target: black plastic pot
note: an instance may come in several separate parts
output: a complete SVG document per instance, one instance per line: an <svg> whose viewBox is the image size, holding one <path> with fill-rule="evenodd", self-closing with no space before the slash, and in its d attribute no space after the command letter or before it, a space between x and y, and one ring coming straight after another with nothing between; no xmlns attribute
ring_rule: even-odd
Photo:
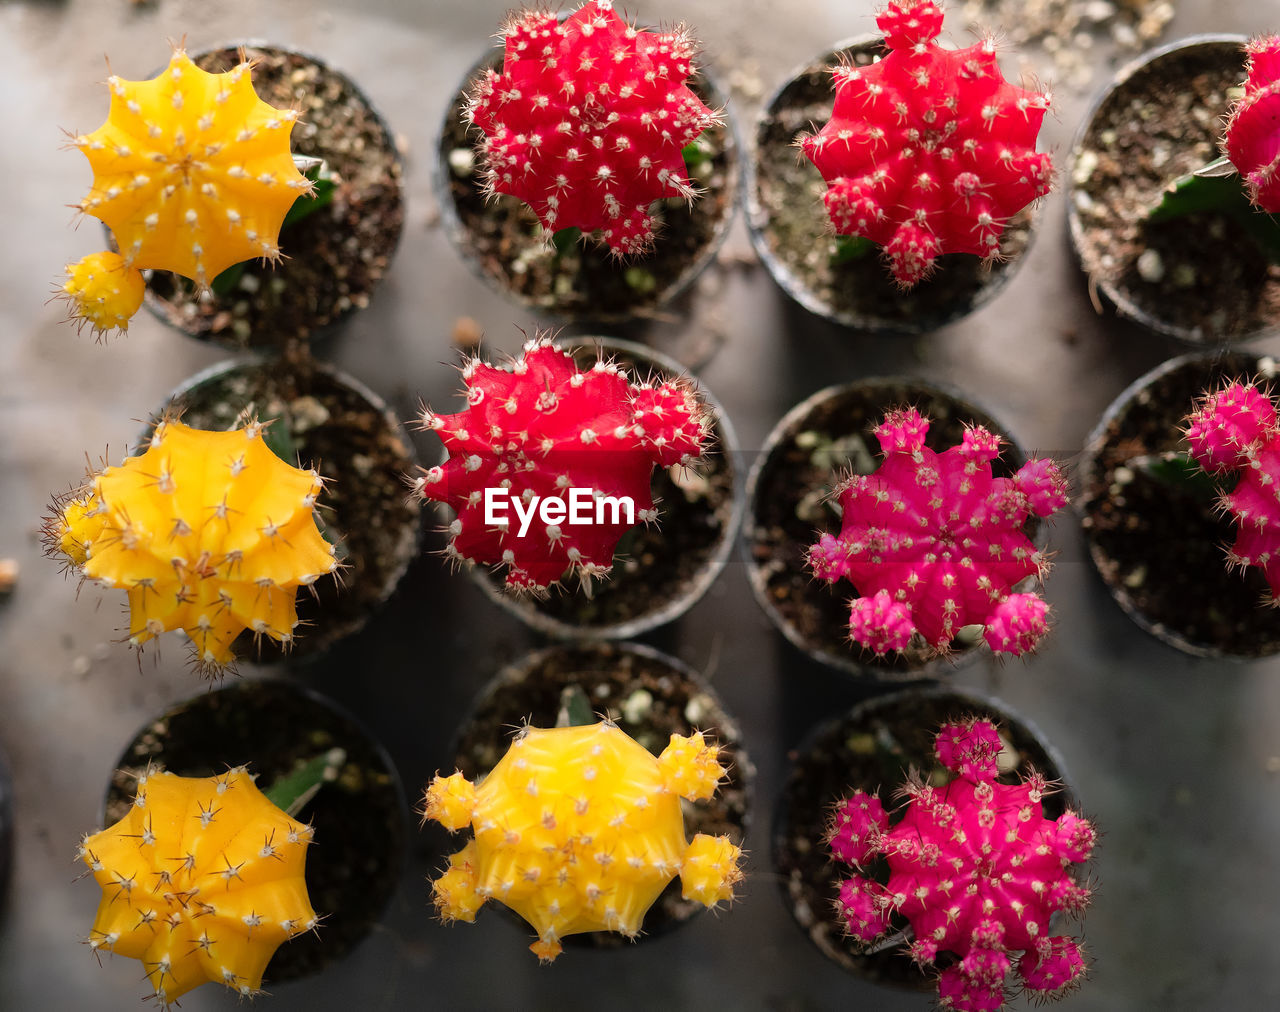
<svg viewBox="0 0 1280 1012"><path fill-rule="evenodd" d="M990 265L967 253L940 256L934 273L907 291L900 290L877 250L838 264L836 241L820 196L826 188L819 170L796 152L795 141L829 119L835 95L829 69L842 61L867 66L883 51L881 36L868 33L846 41L796 70L771 96L755 126L752 156L747 162L746 194L748 226L757 254L781 289L809 312L846 327L883 333L921 333L935 330L973 312L996 296L1015 272L1032 238L1032 211L1021 211L1001 238L1002 260Z"/></svg>
<svg viewBox="0 0 1280 1012"><path fill-rule="evenodd" d="M396 251L404 219L402 161L391 129L355 83L314 55L255 41L216 46L191 55L204 68L224 70L237 63L240 49L259 62L254 74L255 89L264 100L279 107L299 107L302 114L291 135L294 154L324 159L339 183L332 204L284 230L279 242L286 257L273 266L250 261L230 294L198 300L190 283L166 271L149 271L144 305L161 320L191 337L235 348L279 347L289 342L320 340L333 334L353 311L366 305ZM308 73L314 66L319 82L302 83L295 75ZM369 165L375 151L386 165Z"/></svg>
<svg viewBox="0 0 1280 1012"><path fill-rule="evenodd" d="M934 735L944 720L973 715L993 718L1019 761L1009 769L1002 766L1001 782L1017 782L1031 767L1062 788L1044 799L1045 814L1052 819L1077 803L1059 754L1036 727L994 697L943 687L913 687L874 697L814 729L797 750L775 812L772 836L772 856L785 902L799 926L828 958L859 976L890 985L923 991L934 988L936 979L920 971L895 938L862 950L847 935L834 906L840 881L849 878L854 870L830 858L824 839L833 808L855 790L878 792L888 811L894 791L912 768L927 772L938 765L933 753Z"/></svg>
<svg viewBox="0 0 1280 1012"><path fill-rule="evenodd" d="M472 781L486 774L506 752L512 733L526 722L537 727L556 727L563 689L580 687L596 714L606 716L655 755L667 746L671 733L687 735L701 729L720 746L720 760L729 770L712 799L684 805L686 837L727 834L740 846L749 826L753 769L736 722L726 713L717 695L701 675L679 660L644 645L627 643L581 643L551 647L530 653L507 667L481 692L454 744L455 765ZM682 899L679 880L673 880L647 913L638 942L666 933L704 910L701 904ZM612 932L592 932L566 937L565 945L612 949L633 942ZM461 848L461 836L449 840L449 852Z"/></svg>
<svg viewBox="0 0 1280 1012"><path fill-rule="evenodd" d="M1072 247L1088 280L1091 297L1144 327L1196 346L1249 341L1280 328L1280 284L1261 249L1242 227L1221 213L1209 211L1155 224L1145 219L1167 185L1218 157L1223 117L1231 102L1228 89L1244 81L1244 35L1196 35L1147 52L1118 71L1112 83L1099 95L1074 139L1067 182L1067 216ZM1196 81L1204 84L1200 93L1183 91Z"/></svg>
<svg viewBox="0 0 1280 1012"><path fill-rule="evenodd" d="M737 206L740 178L738 133L724 93L702 67L687 83L710 109L721 111L724 127L703 134L712 141L712 173L702 184L705 191L687 210L680 205L665 208L666 221L652 255L621 261L591 239L577 244L564 264L546 269L552 280L550 290L530 291L516 284L514 277L526 275L528 259L550 258L534 213L514 197L500 194L495 201L484 198L474 154L475 132L469 131L462 119L466 93L480 74L502 66L503 52L498 48L485 54L470 68L449 106L434 146L433 184L446 234L464 262L481 279L516 302L565 323L612 326L651 316L687 290L714 259L730 229ZM478 236L502 235L512 255L499 257L479 248ZM696 227L698 241L676 251L671 239Z"/></svg>
<svg viewBox="0 0 1280 1012"><path fill-rule="evenodd" d="M408 813L399 776L388 754L357 720L331 700L288 681L241 680L189 698L143 726L120 754L104 800L103 826L119 821L132 802L137 775L155 765L181 776L207 777L247 763L264 789L303 762L339 746L348 756L334 781L325 783L297 817L315 826L315 845L308 849L306 879L312 905L324 917L321 933L299 935L280 948L268 968L268 981L279 982L309 975L340 959L358 945L380 919L405 870L408 850Z"/></svg>
<svg viewBox="0 0 1280 1012"><path fill-rule="evenodd" d="M610 578L596 583L590 600L575 585L553 590L547 598L513 594L504 589L504 574L476 566L471 572L488 597L535 630L556 639L628 639L679 618L703 596L725 568L737 535L742 513L737 440L725 410L703 386L698 391L714 418L709 462L700 469L716 496L689 499L669 473L657 469L654 479L661 516L652 531L640 524L620 541ZM559 342L574 349L581 367L588 367L604 355L629 368L639 380L653 373L668 379L687 374L678 363L638 343L605 337L574 337ZM675 523L683 524L692 540L682 548L676 544ZM657 571L662 563L680 569Z"/></svg>
<svg viewBox="0 0 1280 1012"><path fill-rule="evenodd" d="M1235 539L1234 522L1217 509L1212 481L1194 468L1191 480L1176 482L1148 463L1162 454L1189 452L1183 436L1184 419L1193 409L1195 399L1230 379L1255 376L1270 380L1277 375L1276 358L1236 352L1188 355L1168 361L1135 381L1109 406L1086 441L1079 470L1080 492L1078 506L1092 561L1113 598L1138 626L1174 648L1196 657L1250 659L1280 653L1280 622L1275 609L1262 604L1268 586L1259 569L1229 570L1224 547Z"/></svg>
<svg viewBox="0 0 1280 1012"><path fill-rule="evenodd" d="M959 443L965 423L982 425L1005 440L1002 456L992 466L996 476L1010 476L1027 458L1007 429L955 389L908 377L872 378L820 390L789 411L770 433L748 478L743 550L748 576L757 602L785 637L814 660L857 676L887 681L946 677L987 650L979 636L968 643L957 640L948 656L934 656L930 650L912 648L901 654L877 656L848 641L849 599L857 594L847 581L832 586L811 576L806 563L807 552L823 530L839 531L840 520L825 499L841 472L861 458L864 470L879 453L873 431L889 409L911 404L932 421L927 444L936 450Z"/></svg>
<svg viewBox="0 0 1280 1012"><path fill-rule="evenodd" d="M217 364L188 379L173 392L152 421L169 412L180 411L184 422L198 428L228 429L250 405L264 422L283 413L277 425L289 425L303 465L316 465L329 481L320 499L320 516L331 536L338 537L338 557L344 565L341 582L327 576L296 597L302 627L288 653L264 636L257 648L247 632L236 641L235 656L259 662L314 659L336 641L357 632L394 591L412 561L421 552L423 536L420 504L405 489L403 476L417 470L419 461L413 444L396 415L377 394L349 375L304 355L293 359L265 356L246 356ZM149 426L139 443L145 444L151 431Z"/></svg>

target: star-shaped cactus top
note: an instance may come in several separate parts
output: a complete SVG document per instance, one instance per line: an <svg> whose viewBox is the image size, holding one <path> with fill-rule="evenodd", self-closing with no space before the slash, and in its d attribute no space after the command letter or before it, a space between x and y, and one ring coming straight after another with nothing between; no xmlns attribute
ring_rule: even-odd
<svg viewBox="0 0 1280 1012"><path fill-rule="evenodd" d="M261 423L222 433L198 430L174 421L160 422L145 453L90 475L85 487L56 502L45 524L46 546L86 578L129 591L131 641L137 646L168 630L183 628L194 645L197 667L215 673L232 661L232 642L244 628L288 644L296 624L295 590L338 568L333 547L321 536L313 513L324 482L315 471L293 467L277 457L265 443Z"/></svg>
<svg viewBox="0 0 1280 1012"><path fill-rule="evenodd" d="M824 202L836 233L865 237L884 247L893 275L903 287L911 287L929 274L938 255L963 251L988 258L998 255L1000 236L1011 216L1050 190L1052 168L1049 156L1033 149L1050 96L1013 85L1003 78L990 38L963 50L942 49L935 41L944 21L942 7L930 0L892 0L876 20L890 52L870 67L840 66L834 70L836 94L832 117L819 133L802 138L800 147L829 183Z"/></svg>
<svg viewBox="0 0 1280 1012"><path fill-rule="evenodd" d="M290 135L299 113L272 107L258 98L251 81L252 62L245 60L225 73L213 74L198 68L180 47L160 75L147 81L127 81L113 75L107 79L111 97L107 121L91 134L75 136L73 144L85 153L95 174L92 188L79 207L102 221L112 230L127 266L171 270L204 285L230 265L252 258L277 259L279 227L296 198L312 185L295 167L290 150Z"/></svg>
<svg viewBox="0 0 1280 1012"><path fill-rule="evenodd" d="M1280 211L1280 35L1254 39L1247 47L1247 76L1242 97L1232 110L1223 141L1225 151L1242 175L1250 198L1259 209L1273 214Z"/></svg>
<svg viewBox="0 0 1280 1012"><path fill-rule="evenodd" d="M930 422L911 407L890 412L875 431L885 457L875 474L851 476L832 491L844 511L839 535L824 534L810 550L808 563L815 575L830 582L847 577L862 595L851 606L850 637L878 653L905 649L917 632L936 651L943 652L964 625L984 625L986 641L994 651L1020 654L1031 649L1047 629L1047 604L1034 593L1013 593L1014 586L1028 577L1044 577L1050 563L1021 530L1030 513L1045 518L1066 503L1065 480L1053 460L1033 458L1011 478L993 477L990 464L999 456L1000 438L978 426L966 429L962 442L940 454L924 445Z"/></svg>
<svg viewBox="0 0 1280 1012"><path fill-rule="evenodd" d="M280 943L316 926L317 918L310 904L304 876L306 849L312 838L312 828L295 821L262 794L244 767L210 778L188 778L154 770L139 778L135 803L120 822L81 841L79 856L104 891L88 941L91 948L141 960L155 997L163 1006L205 982L220 983L247 997L259 992L265 968Z"/></svg>

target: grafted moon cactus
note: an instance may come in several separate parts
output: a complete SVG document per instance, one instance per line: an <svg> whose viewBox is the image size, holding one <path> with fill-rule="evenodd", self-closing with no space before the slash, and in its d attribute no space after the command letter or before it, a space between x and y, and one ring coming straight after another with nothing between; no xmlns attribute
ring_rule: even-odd
<svg viewBox="0 0 1280 1012"><path fill-rule="evenodd" d="M259 422L229 432L202 432L172 420L158 423L146 452L90 474L84 487L56 501L44 525L48 553L62 557L85 578L128 591L130 612L129 639L136 647L169 630L181 628L192 641L197 669L218 674L232 659L232 642L244 628L289 645L297 622L296 589L338 569L334 549L320 534L313 512L324 483L315 470L303 470L285 463L266 446Z"/></svg>
<svg viewBox="0 0 1280 1012"><path fill-rule="evenodd" d="M883 246L893 277L907 289L931 273L937 256L951 252L971 253L989 259L999 256L999 238L1011 216L1051 190L1051 158L1034 150L1042 119L1050 104L1049 94L1021 88L1006 81L997 63L995 43L989 38L963 50L944 49L935 43L943 22L943 8L930 0L892 0L876 19L889 53L868 67L841 66L833 71L836 93L832 117L818 133L801 139L801 148L829 183L823 199L836 234L863 237Z"/></svg>
<svg viewBox="0 0 1280 1012"><path fill-rule="evenodd" d="M1271 213L1280 212L1280 35L1253 39L1247 46L1246 78L1243 96L1231 111L1223 141L1226 154L1239 171L1252 202L1261 210Z"/></svg>
<svg viewBox="0 0 1280 1012"><path fill-rule="evenodd" d="M634 938L649 907L677 873L682 879L684 897L710 907L733 898L733 887L743 877L738 865L741 850L725 836L698 835L686 841L680 798L694 801L709 798L725 771L718 761L718 749L697 733L688 738L677 735L657 758L613 724L604 721L590 726L522 730L498 764L478 785L457 774L435 777L424 796L424 815L455 831L471 825L475 837L450 859L450 866L433 884L434 899L442 919L470 921L490 897L515 910L537 930L538 940L529 948L545 963L559 956L562 937L586 931L615 931Z"/></svg>
<svg viewBox="0 0 1280 1012"><path fill-rule="evenodd" d="M1235 382L1203 398L1188 419L1187 437L1193 455L1204 470L1221 477L1235 476L1234 489L1221 495L1220 506L1236 520L1237 536L1226 557L1232 567L1258 566L1270 587L1272 605L1280 605L1280 429L1276 409L1269 396L1255 385Z"/></svg>
<svg viewBox="0 0 1280 1012"><path fill-rule="evenodd" d="M135 804L118 824L83 839L78 853L104 892L88 940L89 948L141 960L155 999L165 1006L204 982L220 983L247 997L259 993L265 968L280 943L317 926L317 917L310 904L304 876L306 849L312 839L312 828L293 820L261 793L243 766L210 778L188 778L153 770L139 778Z"/></svg>
<svg viewBox="0 0 1280 1012"><path fill-rule="evenodd" d="M1085 970L1079 942L1066 936L1049 936L1049 920L1057 910L1078 916L1089 903L1090 891L1072 878L1070 865L1088 860L1097 837L1093 825L1071 811L1054 820L1045 818L1041 801L1051 788L1038 773L1013 786L996 782L1000 738L992 722L972 719L944 725L936 740L936 757L956 777L943 786L933 786L914 774L900 787L908 802L893 824L877 796L857 790L837 808L827 838L833 857L860 870L840 886L837 907L852 937L868 944L907 920L914 935L909 954L923 968L948 952L960 960L942 971L938 982L939 1006L959 1012L990 1012L1004 1007L1006 980L1011 971L1020 976L1022 989L1041 999L1054 999L1078 984ZM887 865L887 882L875 871Z"/></svg>
<svg viewBox="0 0 1280 1012"><path fill-rule="evenodd" d="M634 384L620 368L602 361L586 371L579 370L570 352L542 338L526 343L521 357L504 370L472 358L462 368L469 408L452 416L423 411L421 427L438 433L450 458L415 481L419 495L449 505L457 515L449 530L448 557L469 564L506 565L508 589L541 592L569 570L584 582L609 574L617 541L635 522L654 522L658 515L649 486L654 467L693 463L707 445L707 415L689 383ZM582 510L561 510L553 504L577 501Z"/></svg>
<svg viewBox="0 0 1280 1012"><path fill-rule="evenodd" d="M839 535L825 534L809 550L808 563L815 575L830 582L848 578L861 596L851 603L850 638L879 654L905 649L917 633L937 652L944 652L962 627L982 624L986 641L994 652L1020 654L1032 649L1046 631L1048 606L1036 593L1013 593L1013 587L1028 577L1044 578L1051 564L1021 530L1030 513L1045 518L1066 504L1065 479L1051 459L1031 459L1011 479L992 477L991 464L999 455L1000 438L978 426L967 428L961 443L939 454L924 445L930 422L911 407L890 412L875 431L885 458L875 474L850 476L831 491L844 512Z"/></svg>
<svg viewBox="0 0 1280 1012"><path fill-rule="evenodd" d="M85 153L95 174L91 189L78 206L82 212L98 218L113 232L121 259L107 270L92 268L105 254L94 254L67 267L71 317L84 319L98 334L128 327L118 319L125 308L135 312L140 299L121 304L112 293L120 286L141 296L141 269L173 270L205 288L224 269L248 258L279 259L278 234L285 216L297 198L312 191L312 183L299 172L290 153L290 135L299 111L274 108L257 97L251 82L252 62L245 60L225 73L213 74L198 68L179 46L164 71L149 81L126 81L112 74L107 81L111 96L107 121L93 133L75 135L70 144Z"/></svg>
<svg viewBox="0 0 1280 1012"><path fill-rule="evenodd" d="M684 83L694 72L696 46L682 25L669 32L642 32L616 15L611 0L588 0L562 23L548 10L520 11L504 27L504 64L501 72L489 70L473 87L466 116L485 135L479 145L487 192L513 194L532 208L548 233L574 226L589 234L598 231L615 255L644 254L654 246L650 205L662 197L694 198L681 150L720 120Z"/></svg>

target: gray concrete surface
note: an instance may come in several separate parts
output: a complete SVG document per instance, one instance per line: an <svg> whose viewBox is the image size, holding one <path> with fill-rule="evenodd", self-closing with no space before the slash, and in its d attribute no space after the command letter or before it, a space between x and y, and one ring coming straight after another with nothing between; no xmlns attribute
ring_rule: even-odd
<svg viewBox="0 0 1280 1012"><path fill-rule="evenodd" d="M148 654L141 668L115 639L119 599L90 587L79 595L40 554L35 527L49 495L79 475L85 452L119 451L147 412L181 379L224 356L140 316L128 338L100 346L60 324L61 310L44 299L65 261L100 247L94 223L71 231L69 209L91 178L80 155L60 149L60 128L93 129L105 112L103 53L122 76L143 76L165 58L167 37L197 46L244 36L310 49L354 76L408 143L408 223L397 261L373 304L322 352L389 398L407 418L420 398L447 405L455 383L449 334L459 314L477 318L492 349L514 350L531 317L472 278L438 230L429 179L431 141L452 88L494 31L507 0L162 1L137 7L125 0L9 3L0 3L0 550L22 565L17 591L0 603L0 739L17 776L18 854L7 908L0 912L0 1008L18 1011L138 1008L141 968L120 958L100 967L83 944L98 897L91 882L73 884L77 836L93 827L109 765L142 720L197 689L178 641ZM1280 1004L1276 938L1280 938L1280 661L1234 664L1190 660L1141 633L1108 598L1083 555L1077 521L1064 518L1051 531L1059 562L1046 592L1057 613L1056 632L1032 662L968 667L955 681L996 692L1031 717L1056 743L1104 837L1095 862L1099 888L1084 928L1093 967L1087 987L1061 1005L1064 1010L1269 1008ZM559 1008L924 1009L927 999L872 987L825 961L790 921L768 864L769 813L786 768L786 754L813 724L870 691L801 657L765 622L736 560L701 605L649 641L706 670L742 726L759 771L748 884L733 909L632 949L571 953L545 970L525 951L526 932L495 916L448 929L433 921L426 878L440 858L421 841L384 924L353 955L318 978L272 988L266 1009ZM1046 202L1044 232L1005 294L969 320L916 340L883 339L835 330L790 305L762 271L749 263L715 270L698 289L691 314L664 325L663 338L721 345L700 376L728 408L745 448L757 447L776 420L802 397L833 380L898 371L945 379L989 403L1028 447L1071 454L1114 394L1178 347L1094 314L1066 245L1061 198ZM375 729L394 756L412 793L449 760L448 739L474 694L499 666L534 644L531 635L431 557L413 566L399 596L363 632L296 676L341 700ZM689 0L629 5L638 16L694 23L716 69L743 73L735 110L746 124L755 112L751 78L769 90L793 64L870 25L868 3ZM1184 1L1167 37L1205 30L1253 32L1280 28L1277 0ZM1060 88L1047 141L1063 157L1085 100ZM234 997L209 987L182 1000L189 1012L233 1007ZM751 258L740 221L726 253Z"/></svg>

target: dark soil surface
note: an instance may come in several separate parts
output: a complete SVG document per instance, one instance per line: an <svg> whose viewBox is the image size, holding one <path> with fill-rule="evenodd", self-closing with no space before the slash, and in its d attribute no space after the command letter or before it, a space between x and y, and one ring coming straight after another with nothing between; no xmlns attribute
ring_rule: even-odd
<svg viewBox="0 0 1280 1012"><path fill-rule="evenodd" d="M728 125L711 128L697 142L705 158L692 182L703 194L691 204L676 198L661 199L652 208L657 236L655 252L641 258L618 260L603 243L585 239L561 253L544 240L544 233L532 209L513 196L501 195L489 201L482 192L478 158L473 147L481 132L468 130L463 119L464 95L459 91L447 111L438 150L443 203L457 217L450 227L461 253L486 279L528 306L560 315L596 321L608 321L650 313L676 295L711 258L734 212L738 187L738 153ZM723 107L724 101L700 74L687 81L690 88L713 110ZM502 53L497 50L469 77L466 88L484 69L500 67Z"/></svg>
<svg viewBox="0 0 1280 1012"><path fill-rule="evenodd" d="M1228 570L1224 548L1235 540L1234 521L1216 511L1213 494L1204 494L1204 482L1188 484L1162 480L1140 464L1143 458L1168 452L1188 453L1182 422L1202 393L1219 387L1225 379L1256 376L1263 366L1274 380L1276 360L1236 353L1182 361L1150 382L1137 395L1104 420L1101 433L1089 443L1081 473L1081 519L1097 569L1121 605L1155 635L1193 653L1253 658L1280 652L1280 611L1262 604L1269 591L1260 569Z"/></svg>
<svg viewBox="0 0 1280 1012"><path fill-rule="evenodd" d="M1078 144L1072 171L1071 226L1084 269L1102 293L1122 310L1163 332L1201 343L1247 338L1276 327L1280 317L1280 266L1272 265L1244 228L1229 216L1209 211L1156 223L1146 220L1168 184L1217 158L1224 119L1232 101L1228 90L1244 82L1243 53L1236 42L1211 42L1172 52L1137 71L1104 99Z"/></svg>
<svg viewBox="0 0 1280 1012"><path fill-rule="evenodd" d="M288 438L267 433L272 448L291 444L296 464L315 467L327 480L317 514L326 538L337 545L338 557L345 567L336 579L326 577L298 593L297 606L301 624L290 657L301 658L318 654L332 642L359 629L371 614L391 593L419 547L420 504L409 496L403 476L416 469L417 456L394 416L342 381L334 371L303 355L294 359L274 359L242 364L179 394L171 405L181 409L183 422L198 428L228 429L246 409L288 431ZM235 642L236 656L269 662L284 656L276 642L263 637L260 652L247 632Z"/></svg>
<svg viewBox="0 0 1280 1012"><path fill-rule="evenodd" d="M318 933L299 935L280 948L268 967L265 983L289 980L319 971L352 950L377 923L400 878L406 856L407 816L397 773L380 747L355 722L318 697L283 682L245 682L233 683L182 703L142 729L120 757L106 797L106 821L109 826L125 815L134 798L136 777L153 765L183 776L204 778L247 763L263 790L300 765L337 746L346 750L348 757L336 780L323 786L297 817L315 827L315 845L307 850L306 878L311 905L322 917Z"/></svg>
<svg viewBox="0 0 1280 1012"><path fill-rule="evenodd" d="M650 649L618 644L600 644L559 647L535 653L507 671L487 689L461 733L456 750L456 765L470 780L489 772L506 752L512 734L526 722L539 727L555 727L563 689L576 685L584 692L596 714L605 715L656 756L667 746L672 734L689 735L700 729L720 745L720 761L729 771L710 800L683 804L686 836L727 834L739 847L745 835L749 811L752 770L737 727L712 692L683 667ZM673 880L644 918L642 938L662 933L705 909L698 903L682 899L679 879ZM631 943L616 933L594 932L567 938L566 943L610 948Z"/></svg>
<svg viewBox="0 0 1280 1012"><path fill-rule="evenodd" d="M273 266L250 261L231 294L198 299L190 282L169 272L153 271L148 284L147 304L163 319L193 336L236 347L278 347L291 340L304 340L366 304L395 252L404 218L400 163L391 132L351 80L309 57L273 48L247 48L248 57L256 61L252 80L259 97L278 108L299 108L302 114L291 135L293 153L325 159L336 184L332 203L282 231L279 241L285 257ZM199 66L214 73L228 70L239 61L237 49L218 49L193 57Z"/></svg>
<svg viewBox="0 0 1280 1012"><path fill-rule="evenodd" d="M990 264L971 254L945 254L937 260L934 274L908 291L901 290L876 249L844 263L834 263L838 246L821 198L827 187L820 172L795 146L799 136L816 131L831 117L834 95L830 69L843 59L858 66L870 65L883 49L878 39L824 55L782 89L771 105L756 131L756 192L750 196L760 207L752 222L769 254L766 263L782 285L811 310L850 326L874 330L920 332L935 329L972 311L996 294L1031 241L1031 210L1017 214L1001 238L1000 260Z"/></svg>
<svg viewBox="0 0 1280 1012"><path fill-rule="evenodd" d="M874 980L922 990L934 988L934 980L917 969L902 945L885 946L884 951L868 952L848 934L834 907L840 882L852 876L852 868L832 860L824 840L834 807L857 789L879 793L887 811L909 768L921 770L928 782L945 783L951 775L936 761L932 747L938 726L961 715L994 716L1006 745L999 782L1016 783L1034 768L1052 782L1062 775L1046 747L1023 723L975 698L948 691L921 693L908 690L863 703L845 716L819 728L806 744L789 756L793 764L780 800L774 824L773 861L793 916L822 952L844 968ZM1049 818L1058 818L1072 798L1061 791L1045 798L1044 811ZM908 926L904 919L893 924L893 932ZM880 881L889 879L886 866Z"/></svg>
<svg viewBox="0 0 1280 1012"><path fill-rule="evenodd" d="M656 524L638 524L624 535L617 547L613 569L607 579L595 582L592 596L588 598L574 582L553 586L546 597L506 596L515 611L537 628L541 619L587 632L624 623L654 614L678 599L701 592L698 582L707 578L707 570L733 533L735 467L726 451L724 424L716 410L709 447L703 462L691 468L656 469L650 486L660 514ZM629 370L635 382L654 375L666 380L677 375L609 348L607 355ZM597 346L587 343L575 352L580 368L589 368L599 358ZM478 568L477 575L504 594L505 575Z"/></svg>
<svg viewBox="0 0 1280 1012"><path fill-rule="evenodd" d="M944 676L981 641L954 640L948 660L936 661L928 645L913 643L904 653L879 656L848 640L849 602L858 595L850 582L832 584L813 578L806 564L806 553L823 531L838 533L841 520L827 494L850 467L865 473L879 465L879 446L873 431L890 408L912 405L932 420L925 444L938 453L960 442L966 425L980 424L1006 440L1001 458L993 464L993 475L1009 477L1025 460L1006 430L987 414L941 390L906 380L883 380L842 387L787 426L780 439L772 445L758 475L744 524L753 584L775 612L773 616L791 640L818 660L880 678L901 679Z"/></svg>

